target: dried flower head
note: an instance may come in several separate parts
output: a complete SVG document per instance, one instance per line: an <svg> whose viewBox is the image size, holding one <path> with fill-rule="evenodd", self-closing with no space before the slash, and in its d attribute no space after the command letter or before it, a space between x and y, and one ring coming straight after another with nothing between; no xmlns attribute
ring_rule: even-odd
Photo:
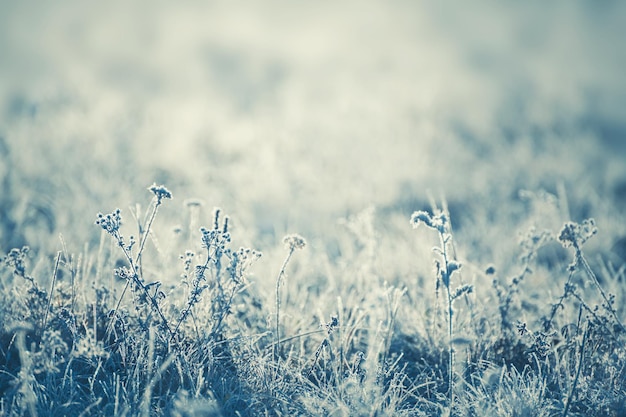
<svg viewBox="0 0 626 417"><path fill-rule="evenodd" d="M448 223L448 218L446 213L442 211L438 211L438 212L432 215L425 211L416 211L411 215L410 223L413 228L417 228L421 223L425 224L428 228L434 229L441 233L447 233L446 226Z"/></svg>
<svg viewBox="0 0 626 417"><path fill-rule="evenodd" d="M30 250L29 246L24 246L20 249L16 248L11 249L7 255L3 259L4 264L8 267L13 268L13 273L16 275L26 279L33 282L33 278L26 274L26 263L27 255Z"/></svg>
<svg viewBox="0 0 626 417"><path fill-rule="evenodd" d="M152 183L154 184L147 188L150 191L154 194L157 199L157 204L160 204L163 199L172 199L172 193L163 185L156 185L156 183Z"/></svg>
<svg viewBox="0 0 626 417"><path fill-rule="evenodd" d="M215 248L221 251L225 250L227 244L230 243L231 239L230 233L227 232L225 233L221 230L214 229L210 230L204 227L201 227L200 230L202 237L201 237L204 248L209 249Z"/></svg>
<svg viewBox="0 0 626 417"><path fill-rule="evenodd" d="M422 223L429 227L432 227L432 220L431 216L428 212L424 211L415 211L412 215L410 220L410 224L414 227L412 228L416 228L418 227L420 223Z"/></svg>
<svg viewBox="0 0 626 417"><path fill-rule="evenodd" d="M291 235L286 235L283 239L283 244L284 242L285 246L291 250L298 249L303 249L306 245L306 241L303 237L298 234L289 234Z"/></svg>
<svg viewBox="0 0 626 417"><path fill-rule="evenodd" d="M98 212L97 219L94 223L98 225L105 231L112 235L118 232L120 228L121 224L121 209L117 209L109 214L105 215Z"/></svg>
<svg viewBox="0 0 626 417"><path fill-rule="evenodd" d="M558 239L564 248L567 248L573 246L578 249L590 238L597 233L597 229L594 218L584 220L581 224L573 222L567 222L561 230Z"/></svg>

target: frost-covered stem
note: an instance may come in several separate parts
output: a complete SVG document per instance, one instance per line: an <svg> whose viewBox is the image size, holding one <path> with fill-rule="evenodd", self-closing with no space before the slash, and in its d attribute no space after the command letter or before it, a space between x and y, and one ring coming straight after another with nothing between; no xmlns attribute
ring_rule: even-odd
<svg viewBox="0 0 626 417"><path fill-rule="evenodd" d="M105 341L109 336L114 322L120 307L121 303L130 284L130 280L128 278L125 285L119 298L110 320L105 331ZM123 244L120 239L119 233L115 232L112 236L117 240L118 244L122 249L128 259L129 257L125 249Z"/></svg>
<svg viewBox="0 0 626 417"><path fill-rule="evenodd" d="M275 306L276 310L275 333L274 358L277 364L279 363L280 333L280 308L281 302L280 293L280 289L285 273L286 267L295 250L295 246L291 245L289 249L288 253L282 265L277 278L276 287L276 304Z"/></svg>
<svg viewBox="0 0 626 417"><path fill-rule="evenodd" d="M156 196L153 199L154 202L152 211L148 221L146 227L141 236L141 239L138 251L136 257L136 262L139 266L140 270L142 264L141 260L141 256L145 246L148 237L150 233L152 224L157 214L158 208L161 204L161 199Z"/></svg>
<svg viewBox="0 0 626 417"><path fill-rule="evenodd" d="M238 287L234 286L231 291L224 305L220 310L219 316L212 327L211 334L218 334L220 328L224 320L229 313L230 308L233 299L237 293Z"/></svg>
<svg viewBox="0 0 626 417"><path fill-rule="evenodd" d="M172 340L173 340L183 322L187 317L190 314L192 306L197 303L199 294L199 290L198 289L200 281L200 277L196 277L194 281L193 289L188 302L180 317L178 322L173 331L171 336ZM211 259L210 254L207 254L207 259L202 267L203 275L208 268L208 265ZM209 252L209 249L206 250Z"/></svg>
<svg viewBox="0 0 626 417"><path fill-rule="evenodd" d="M588 305L582 297L576 292L572 290L571 295L579 302L581 307L594 319L594 322L599 324L607 333L613 335L613 337L617 339L613 332L606 324L597 314L595 309Z"/></svg>
<svg viewBox="0 0 626 417"><path fill-rule="evenodd" d="M56 281L60 260L61 255L61 251L58 251L53 272L50 293L49 298L44 317L42 324L42 333L45 329L46 325L50 309L51 309L52 298Z"/></svg>
<svg viewBox="0 0 626 417"><path fill-rule="evenodd" d="M571 403L573 397L575 392L580 375L582 367L584 356L584 352L588 333L588 329L589 325L587 324L584 331L580 354L575 378L573 382L572 387L569 394L563 414L563 417L567 416Z"/></svg>
<svg viewBox="0 0 626 417"><path fill-rule="evenodd" d="M454 360L453 356L454 354L452 344L453 327L452 322L453 311L452 308L452 299L449 287L447 287L448 306L449 324L448 322L449 362L449 376L448 374L449 381L449 395L450 407L452 410L453 402L453 364Z"/></svg>
<svg viewBox="0 0 626 417"><path fill-rule="evenodd" d="M454 260L450 261L447 247L452 237L449 227L447 214L443 212L439 212L436 217L425 211L416 211L411 215L410 223L415 229L422 223L428 227L437 231L440 239L440 247L434 249L442 257L443 265L436 259L437 275L436 289L441 281L446 288L446 292L448 305L448 345L449 361L448 365L449 399L450 412L452 410L454 401L454 375L453 371L454 359L454 351L452 346L453 334L453 302L457 297L471 291L471 286L467 286L463 285L455 290L454 294L451 292L450 281L452 273L460 268L460 264Z"/></svg>
<svg viewBox="0 0 626 417"><path fill-rule="evenodd" d="M109 335L113 321L114 321L121 304L123 298L131 281L141 290L145 293L146 299L150 302L152 309L156 311L162 321L164 326L170 335L173 335L172 331L168 324L167 320L160 309L157 300L149 294L148 290L142 282L136 265L129 251L124 246L122 238L116 230L112 235L117 241L129 264L132 276L127 277L127 282L115 308L113 316L109 322L106 333L106 338Z"/></svg>
<svg viewBox="0 0 626 417"><path fill-rule="evenodd" d="M384 339L383 353L381 363L383 367L386 366L387 358L391 347L392 337L397 317L399 306L399 298L404 294L404 290L393 289L393 293L387 292L387 327ZM341 332L341 327L338 328ZM338 374L343 376L343 373ZM343 358L341 358L342 362Z"/></svg>
<svg viewBox="0 0 626 417"><path fill-rule="evenodd" d="M574 274L574 269L571 269L568 275L568 279L565 285L565 289L563 293L560 297L557 304L554 304L552 307L550 317L544 324L544 329L546 332L549 331L550 327L555 316L558 311L558 309L563 307L563 303L565 299L570 293L569 288L570 288L570 284Z"/></svg>
<svg viewBox="0 0 626 417"><path fill-rule="evenodd" d="M626 334L626 327L622 324L606 294L600 285L598 279L585 258L580 247L576 241L573 246L574 246L576 253L576 257L578 261L582 264L583 268L587 274L591 279L601 294L606 304L606 308L611 314L614 318L621 330Z"/></svg>
<svg viewBox="0 0 626 417"><path fill-rule="evenodd" d="M439 234L441 246L441 252L444 263L444 269L441 274L445 277L444 284L446 288L448 307L448 330L449 370L448 374L449 386L449 396L450 410L453 406L453 349L452 345L453 331L453 326L452 322L453 316L453 309L452 305L453 301L450 289L450 279L449 264L447 250L447 246L449 235L446 235L444 230L439 230Z"/></svg>
<svg viewBox="0 0 626 417"><path fill-rule="evenodd" d="M27 408L31 416L37 416L37 395L34 390L34 386L38 384L33 371L33 361L31 351L30 353L26 346L26 332L30 329L23 327L17 329L15 340L15 345L17 349L19 358L21 364L18 375L16 379L16 387L21 397L21 399Z"/></svg>

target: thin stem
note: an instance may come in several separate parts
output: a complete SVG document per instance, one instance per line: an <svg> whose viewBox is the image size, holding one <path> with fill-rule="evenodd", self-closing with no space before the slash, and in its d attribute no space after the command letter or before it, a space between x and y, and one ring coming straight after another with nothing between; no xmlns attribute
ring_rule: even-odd
<svg viewBox="0 0 626 417"><path fill-rule="evenodd" d="M565 289L563 293L560 297L557 304L555 304L552 306L550 318L544 323L544 330L549 332L550 327L559 308L563 307L563 303L565 299L570 293L569 288L572 278L574 274L574 270L571 270L568 275L568 279L565 285Z"/></svg>
<svg viewBox="0 0 626 417"><path fill-rule="evenodd" d="M449 321L448 325L449 347L449 376L448 374L449 382L449 393L450 409L452 409L454 400L453 395L453 355L454 353L452 345L453 331L452 319L453 315L452 303L452 299L449 287L447 287L448 305L449 311L448 309Z"/></svg>
<svg viewBox="0 0 626 417"><path fill-rule="evenodd" d="M451 217L446 199L442 197L442 208L447 217L447 226L448 232L451 236L454 234ZM471 317L474 318L474 309L470 299L466 292L463 296L466 304L470 312ZM457 254L454 240L450 238L450 242L449 242L453 259L457 259ZM457 273L459 277L459 281L461 285L465 285L462 272L461 270L458 270Z"/></svg>
<svg viewBox="0 0 626 417"><path fill-rule="evenodd" d="M46 309L44 318L42 324L42 333L45 329L45 328L51 307L52 299L58 271L60 260L61 255L61 251L58 251L53 272L50 293L48 303Z"/></svg>
<svg viewBox="0 0 626 417"><path fill-rule="evenodd" d="M313 372L318 362L321 353L324 347L329 345L329 340L326 336L316 350L314 357L314 360L307 374L306 373L306 378L309 378L310 376Z"/></svg>
<svg viewBox="0 0 626 417"><path fill-rule="evenodd" d="M154 196L153 202L154 201L153 209L149 219L146 227L141 236L140 246L139 247L135 262L141 267L141 256L145 246L145 244L150 233L152 224L156 216L158 208L161 204L161 200Z"/></svg>
<svg viewBox="0 0 626 417"><path fill-rule="evenodd" d="M76 299L76 291L75 282L77 274L77 270L78 268L74 266L73 260L69 253L67 249L66 243L64 239L61 233L59 237L61 242L62 247L62 251L64 255L66 265L69 265L71 284L71 306L70 311L74 312L74 310ZM80 265L80 259L79 262Z"/></svg>
<svg viewBox="0 0 626 417"><path fill-rule="evenodd" d="M618 338L600 317L596 314L596 310L591 308L582 298L578 293L572 291L572 296L578 300L580 304L581 308L585 309L590 316L593 317L594 321L599 325L618 342Z"/></svg>
<svg viewBox="0 0 626 417"><path fill-rule="evenodd" d="M151 296L148 290L141 280L137 266L128 250L124 247L122 239L118 232L114 232L113 236L118 242L118 244L121 248L129 264L132 276L128 277L126 285L119 299L111 319L107 328L107 338L111 328L112 322L114 321L126 291L131 281L132 280L136 287L144 292L146 299L150 302L152 309L156 311L162 321L164 326L170 335L173 336L173 333L169 325L167 320L160 309L157 300ZM154 212L156 214L156 207Z"/></svg>
<svg viewBox="0 0 626 417"><path fill-rule="evenodd" d="M584 356L584 352L588 333L588 329L589 325L587 324L584 331L579 360L578 364L575 378L569 395L567 401L563 414L563 417L567 416L575 391L580 375L582 367Z"/></svg>
<svg viewBox="0 0 626 417"><path fill-rule="evenodd" d="M112 330L112 327L122 302L124 296L130 284L130 280L126 280L126 283L121 295L120 296L117 303L112 315L111 319L110 319L105 332L105 336L104 340L108 339Z"/></svg>
<svg viewBox="0 0 626 417"><path fill-rule="evenodd" d="M340 398L344 398L344 384L338 382L343 379L345 374L344 369L345 354L345 350L344 341L345 341L344 334L342 326L337 326L338 338L337 336L338 343L339 359L337 362L337 368L336 372L337 378L337 386L339 387L340 393L339 391ZM341 296L337 296L337 317L338 323L343 323L344 318L343 313L343 305Z"/></svg>
<svg viewBox="0 0 626 417"><path fill-rule="evenodd" d="M453 327L452 320L453 318L452 297L450 289L450 284L451 274L449 271L449 264L447 250L447 237L445 236L445 232L440 230L439 234L441 246L441 252L444 262L444 269L443 273L446 274L446 279L444 282L446 289L448 305L448 330L449 370L448 374L449 386L449 397L450 409L452 409L454 400L453 393L453 349L452 345L453 333Z"/></svg>
<svg viewBox="0 0 626 417"><path fill-rule="evenodd" d="M384 367L386 366L387 358L390 348L398 310L399 308L399 297L405 292L394 289L393 293L390 298L388 291L387 296L387 318L388 320L386 332L384 339L383 353L381 363ZM343 376L343 373L339 374Z"/></svg>
<svg viewBox="0 0 626 417"><path fill-rule="evenodd" d="M587 274L592 280L606 303L606 308L612 315L622 331L626 333L626 327L622 324L606 294L600 285L598 280L587 261L583 255L582 251L576 242L574 246L576 251L576 256L578 260L582 265Z"/></svg>
<svg viewBox="0 0 626 417"><path fill-rule="evenodd" d="M219 317L214 323L212 327L211 334L217 335L224 320L230 313L230 309L233 300L240 287L234 286L231 291L227 298L226 302L220 309Z"/></svg>
<svg viewBox="0 0 626 417"><path fill-rule="evenodd" d="M192 307L197 301L199 294L198 286L201 278L196 276L190 296L190 298L185 308L181 314L181 316L178 322L173 331L172 338L173 339L177 333L181 325L186 318L190 313ZM207 249L207 258L202 268L202 274L204 274L208 268L208 265L211 260L210 251L211 250Z"/></svg>
<svg viewBox="0 0 626 417"><path fill-rule="evenodd" d="M275 334L274 358L277 363L279 363L280 335L280 308L281 302L280 295L280 287L284 277L285 273L286 267L289 261L295 250L295 246L291 245L289 251L282 265L277 278L276 289L276 311Z"/></svg>
<svg viewBox="0 0 626 417"><path fill-rule="evenodd" d="M302 333L281 339L279 343L282 343L296 339L303 337L312 335L315 334L322 333L326 330L320 329L316 330L314 330ZM267 348L267 349L271 348L273 349L276 344L276 342L272 342Z"/></svg>

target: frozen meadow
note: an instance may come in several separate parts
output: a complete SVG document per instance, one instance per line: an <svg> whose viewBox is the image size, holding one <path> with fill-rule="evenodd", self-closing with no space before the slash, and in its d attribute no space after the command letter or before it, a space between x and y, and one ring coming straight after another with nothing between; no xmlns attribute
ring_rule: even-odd
<svg viewBox="0 0 626 417"><path fill-rule="evenodd" d="M626 6L617 1L548 3L380 1L219 1L86 3L0 0L0 415L191 415L622 416L626 407L626 81Z"/></svg>

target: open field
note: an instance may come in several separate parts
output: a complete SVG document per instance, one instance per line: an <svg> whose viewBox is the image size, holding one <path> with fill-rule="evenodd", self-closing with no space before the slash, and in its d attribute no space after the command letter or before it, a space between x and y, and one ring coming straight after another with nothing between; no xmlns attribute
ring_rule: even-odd
<svg viewBox="0 0 626 417"><path fill-rule="evenodd" d="M626 48L626 7L619 2L530 4L477 2L470 11L453 2L370 1L312 2L148 2L92 4L69 0L60 3L0 1L0 415L414 416L626 416L626 127Z"/></svg>

